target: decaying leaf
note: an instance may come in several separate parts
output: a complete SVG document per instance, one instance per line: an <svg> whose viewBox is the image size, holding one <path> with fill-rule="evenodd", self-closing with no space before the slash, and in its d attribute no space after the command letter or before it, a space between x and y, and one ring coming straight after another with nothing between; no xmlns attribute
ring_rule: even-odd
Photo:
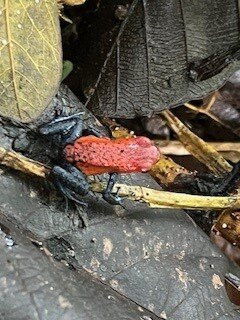
<svg viewBox="0 0 240 320"><path fill-rule="evenodd" d="M1 56L0 63L0 115L13 118L18 121L28 122L34 119L41 114L51 100L57 90L61 77L61 56L60 35L58 15L57 2L50 0L33 1L25 0L0 0L0 52Z"/></svg>
<svg viewBox="0 0 240 320"><path fill-rule="evenodd" d="M192 132L176 117L169 111L163 111L162 113L167 120L169 125L173 131L177 134L179 139L188 151L201 162L205 164L212 172L218 175L221 175L227 172L231 172L232 167L213 147L209 145L197 136Z"/></svg>
<svg viewBox="0 0 240 320"><path fill-rule="evenodd" d="M239 306L240 304L240 279L236 276L230 273L229 273L225 275L225 287L229 298L231 302Z"/></svg>
<svg viewBox="0 0 240 320"><path fill-rule="evenodd" d="M99 116L126 118L133 118L137 116L146 116L159 113L164 109L204 96L221 86L226 79L238 68L240 62L236 61L220 70L212 70L212 75L207 79L194 81L190 75L192 63L200 61L211 56L215 61L224 46L225 51L230 47L238 45L239 37L238 14L238 6L235 0L215 1L214 6L211 0L184 1L172 0L157 1L126 0L121 3L128 9L124 19L120 20L116 18L115 10L119 2L115 0L102 1L94 18L94 23L89 26L86 37L82 39L85 52L82 56L87 58L79 62L82 75L88 75L83 83L84 90L87 95L93 94L88 103L88 107L92 109Z"/></svg>

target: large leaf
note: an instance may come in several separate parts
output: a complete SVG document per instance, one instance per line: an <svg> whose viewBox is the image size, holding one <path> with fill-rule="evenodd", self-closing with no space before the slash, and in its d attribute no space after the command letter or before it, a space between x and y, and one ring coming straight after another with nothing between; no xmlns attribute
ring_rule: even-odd
<svg viewBox="0 0 240 320"><path fill-rule="evenodd" d="M1 320L19 319L90 320L158 320L162 319L181 320L239 320L239 311L228 299L223 285L225 272L230 272L239 276L239 271L235 272L236 267L211 244L208 237L180 210L155 209L147 208L144 204L124 202L125 210L111 206L99 198L90 197L88 206L80 207L77 212L74 206L70 206L66 214L64 203L43 187L40 180L36 180L31 177L22 177L7 171L1 174L0 195L0 227L8 233L6 237L0 231L0 306ZM65 87L61 87L58 97L54 99L56 111L63 109L71 112L84 110L75 96ZM146 186L156 189L161 188L146 173L120 176L121 181L128 184ZM43 156L42 147L47 155L52 155L52 148L35 137L27 147L26 153L40 160ZM49 250L55 258L70 266L59 265L38 251L27 242L26 235L40 245L49 256ZM3 134L8 128L0 126L0 145L9 148L11 140ZM85 120L92 126L98 122L87 111ZM22 235L17 234L9 224L5 225L4 217L21 231ZM88 226L83 228L79 214L88 218ZM14 242L12 249L7 248L6 242L11 242L11 236Z"/></svg>
<svg viewBox="0 0 240 320"><path fill-rule="evenodd" d="M82 73L86 75L88 81L84 80L84 90L88 93L94 93L88 105L97 115L130 118L141 115L148 115L196 98L202 97L220 86L230 74L240 66L239 62L233 61L226 66L222 65L222 49L229 59L224 61L231 61L232 55L232 46L237 47L239 39L238 9L236 0L181 0L151 0L127 0L123 1L128 10L125 20L121 23L116 18L116 8L119 1L107 0L102 2L98 12L91 22L84 45L88 45ZM209 61L212 70L208 71L207 79L198 78L195 72ZM193 63L195 63L194 73L190 71Z"/></svg>
<svg viewBox="0 0 240 320"><path fill-rule="evenodd" d="M61 75L61 54L59 25L57 5L56 1L50 0L33 1L25 0L0 0L0 96L0 115L10 117L19 121L28 122L38 117L51 100L58 86Z"/></svg>

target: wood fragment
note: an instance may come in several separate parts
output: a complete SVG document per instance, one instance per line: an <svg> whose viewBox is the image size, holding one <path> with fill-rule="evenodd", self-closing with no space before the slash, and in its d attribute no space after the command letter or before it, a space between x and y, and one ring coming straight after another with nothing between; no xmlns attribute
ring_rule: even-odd
<svg viewBox="0 0 240 320"><path fill-rule="evenodd" d="M179 174L191 174L188 170L181 166L175 163L172 159L162 155L158 162L152 166L150 171L149 172L154 179L164 185L168 185L172 183ZM160 151L162 152L161 148Z"/></svg>
<svg viewBox="0 0 240 320"><path fill-rule="evenodd" d="M224 238L232 244L240 248L240 212L239 208L230 209L224 210L213 227L214 229L215 230L219 232L223 238Z"/></svg>
<svg viewBox="0 0 240 320"><path fill-rule="evenodd" d="M1 147L0 148L0 164L9 167L27 174L34 175L42 178L46 178L50 171L50 168L38 162L25 157L20 154L15 152L11 150L7 150Z"/></svg>
<svg viewBox="0 0 240 320"><path fill-rule="evenodd" d="M186 149L195 157L201 162L207 166L209 170L210 170L215 174L220 176L228 172L228 173L232 171L232 167L213 147L209 145L196 135L187 128L178 118L174 116L172 112L164 110L162 113L168 122L171 129L177 134L179 139Z"/></svg>

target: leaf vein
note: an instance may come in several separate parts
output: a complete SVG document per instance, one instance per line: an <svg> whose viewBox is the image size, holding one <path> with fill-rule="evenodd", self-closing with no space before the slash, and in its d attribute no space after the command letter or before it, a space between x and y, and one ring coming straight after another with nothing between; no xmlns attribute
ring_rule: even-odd
<svg viewBox="0 0 240 320"><path fill-rule="evenodd" d="M32 81L29 80L25 75L20 72L21 71L16 70L16 71L19 75L19 76L24 78L35 90L38 95L42 97L44 97L38 90L37 88Z"/></svg>
<svg viewBox="0 0 240 320"><path fill-rule="evenodd" d="M15 40L12 40L12 42L16 44L23 52L24 50L24 52L29 59L31 61L34 66L38 71L42 77L43 77L43 76L40 69L39 68L39 67L32 58L31 56L25 48Z"/></svg>
<svg viewBox="0 0 240 320"><path fill-rule="evenodd" d="M47 40L42 34L39 30L35 24L33 20L29 14L27 10L24 6L22 2L22 0L19 0L21 5L23 8L25 12L33 27L37 32L43 40L43 41L47 43L50 49L51 49L56 63L58 64L59 62L56 56L57 51Z"/></svg>
<svg viewBox="0 0 240 320"><path fill-rule="evenodd" d="M8 46L10 61L11 68L12 74L13 84L16 101L17 110L19 118L22 119L19 100L17 89L16 77L15 72L15 67L13 53L10 45L12 40L11 38L11 34L9 16L10 12L9 11L9 0L5 0L5 5L6 9L5 12L6 26L6 30L8 42Z"/></svg>
<svg viewBox="0 0 240 320"><path fill-rule="evenodd" d="M149 52L148 37L149 31L147 21L147 2L146 0L142 0L143 2L144 19L145 23L145 32L146 50L146 57L147 67L146 65L147 71L147 82L148 100L148 106L150 110L150 100L151 102L150 93L150 69Z"/></svg>

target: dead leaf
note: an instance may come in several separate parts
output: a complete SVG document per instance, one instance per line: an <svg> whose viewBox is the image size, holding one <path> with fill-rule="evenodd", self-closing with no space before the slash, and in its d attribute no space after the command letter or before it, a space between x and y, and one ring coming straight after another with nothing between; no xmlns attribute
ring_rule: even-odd
<svg viewBox="0 0 240 320"><path fill-rule="evenodd" d="M115 0L106 0L101 2L95 17L94 23L89 26L86 38L82 39L85 45L83 57L87 57L78 63L82 64L80 68L82 74L87 74L87 79L83 79L84 92L89 96L93 94L88 103L88 107L92 109L96 115L117 118L133 118L137 116L148 116L163 110L206 95L213 90L218 88L233 72L239 68L239 62L235 61L221 71L217 70L218 74L203 81L193 82L189 74L192 63L218 54L220 48L227 42L226 50L232 45L238 45L239 34L237 2L230 0L218 1L214 7L209 1L196 0L189 5L183 1L170 0L158 1L127 0L123 3L128 9L124 20L119 21L116 17L116 9L119 2ZM231 32L231 38L227 34Z"/></svg>
<svg viewBox="0 0 240 320"><path fill-rule="evenodd" d="M226 291L231 302L239 306L240 304L240 280L236 275L229 273L225 275L225 285Z"/></svg>
<svg viewBox="0 0 240 320"><path fill-rule="evenodd" d="M56 1L43 0L39 1L19 0L0 0L0 51L1 55L0 64L0 115L12 118L18 121L27 122L31 121L38 117L46 107L56 92L61 78L61 56L60 33L57 4Z"/></svg>

